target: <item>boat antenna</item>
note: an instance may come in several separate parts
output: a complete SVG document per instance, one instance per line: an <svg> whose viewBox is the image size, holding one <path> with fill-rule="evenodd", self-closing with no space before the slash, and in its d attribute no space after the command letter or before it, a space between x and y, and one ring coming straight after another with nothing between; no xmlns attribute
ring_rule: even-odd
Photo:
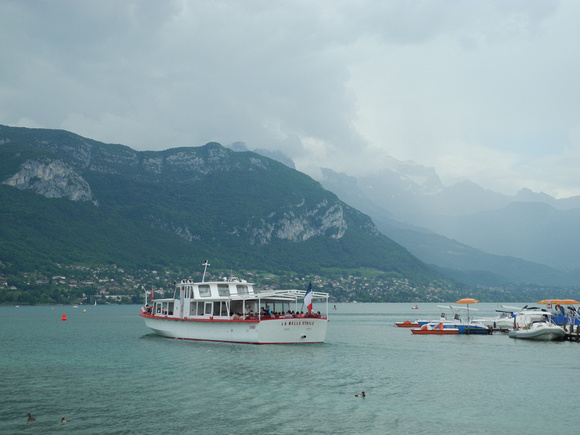
<svg viewBox="0 0 580 435"><path fill-rule="evenodd" d="M202 278L202 281L203 283L205 278L207 267L211 265L209 264L208 260L206 260L202 265L204 266L204 270Z"/></svg>

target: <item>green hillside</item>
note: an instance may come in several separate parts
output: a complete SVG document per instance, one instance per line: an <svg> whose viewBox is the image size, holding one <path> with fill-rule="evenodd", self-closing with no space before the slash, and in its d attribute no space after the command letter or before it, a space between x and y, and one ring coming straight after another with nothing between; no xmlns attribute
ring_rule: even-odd
<svg viewBox="0 0 580 435"><path fill-rule="evenodd" d="M0 183L0 259L5 274L51 269L57 264L114 264L127 268L196 267L201 259L210 258L215 268L239 270L291 271L306 274L315 274L326 268L370 268L417 282L441 279L440 275L419 261L406 250L380 233L368 217L344 204L309 177L268 158L249 152L233 152L214 142L198 148L179 148L156 152L137 152L125 146L104 144L64 131L16 128L0 126L0 181L4 183L16 174L33 173L18 187ZM92 197L84 200L70 200L79 192Z"/></svg>

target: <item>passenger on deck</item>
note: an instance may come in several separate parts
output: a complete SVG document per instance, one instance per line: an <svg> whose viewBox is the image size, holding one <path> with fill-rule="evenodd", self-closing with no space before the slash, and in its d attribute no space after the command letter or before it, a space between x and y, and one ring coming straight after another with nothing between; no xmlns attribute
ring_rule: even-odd
<svg viewBox="0 0 580 435"><path fill-rule="evenodd" d="M290 310L288 310L286 314L283 316L286 318L292 318L293 316Z"/></svg>

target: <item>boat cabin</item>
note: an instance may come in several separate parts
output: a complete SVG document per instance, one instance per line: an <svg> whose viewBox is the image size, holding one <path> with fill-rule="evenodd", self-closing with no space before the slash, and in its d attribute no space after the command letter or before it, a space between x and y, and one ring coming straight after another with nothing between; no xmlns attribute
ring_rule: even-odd
<svg viewBox="0 0 580 435"><path fill-rule="evenodd" d="M305 291L295 290L289 290L255 291L253 284L236 278L231 278L227 280L211 282L195 282L189 279L176 283L174 294L172 298L156 299L151 301L152 306L148 308L148 313L155 316L183 319L234 320L258 320L283 317L289 312L296 312L300 310L298 299L304 296Z"/></svg>

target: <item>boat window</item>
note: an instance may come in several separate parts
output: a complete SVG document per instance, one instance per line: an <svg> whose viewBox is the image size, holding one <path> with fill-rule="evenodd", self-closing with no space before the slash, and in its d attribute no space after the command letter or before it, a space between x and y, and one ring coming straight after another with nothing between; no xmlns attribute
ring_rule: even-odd
<svg viewBox="0 0 580 435"><path fill-rule="evenodd" d="M212 309L213 303L211 302L206 302L205 305L205 314L210 315L212 314Z"/></svg>
<svg viewBox="0 0 580 435"><path fill-rule="evenodd" d="M240 294L248 294L248 286L246 285L237 285L237 293Z"/></svg>
<svg viewBox="0 0 580 435"><path fill-rule="evenodd" d="M214 304L213 315L215 316L219 316L220 314L220 307L221 303L219 302L215 302Z"/></svg>
<svg viewBox="0 0 580 435"><path fill-rule="evenodd" d="M204 313L204 302L198 302L197 307L197 314L198 316L202 316Z"/></svg>
<svg viewBox="0 0 580 435"><path fill-rule="evenodd" d="M229 286L228 284L218 284L218 295L221 296L228 296L230 295Z"/></svg>
<svg viewBox="0 0 580 435"><path fill-rule="evenodd" d="M211 286L203 284L205 285L199 285L199 292L201 297L209 297L211 296L211 292L210 287Z"/></svg>

